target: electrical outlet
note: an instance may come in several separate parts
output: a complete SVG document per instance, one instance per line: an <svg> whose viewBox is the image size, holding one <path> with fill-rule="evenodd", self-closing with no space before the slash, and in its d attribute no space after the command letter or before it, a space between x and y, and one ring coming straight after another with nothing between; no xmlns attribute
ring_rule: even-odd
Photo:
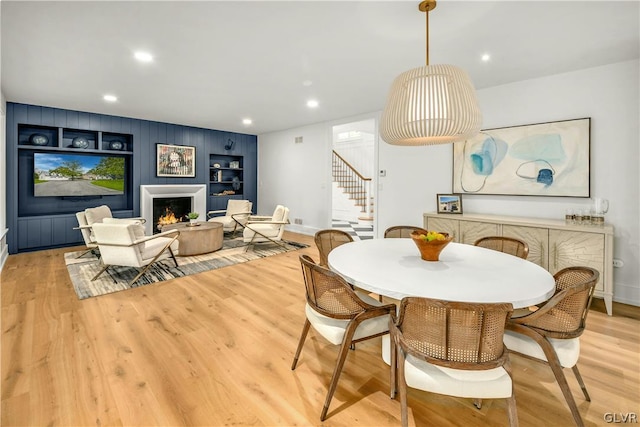
<svg viewBox="0 0 640 427"><path fill-rule="evenodd" d="M622 260L618 259L614 259L613 262L613 267L618 268L620 268L624 266L624 262Z"/></svg>
<svg viewBox="0 0 640 427"><path fill-rule="evenodd" d="M302 225L301 224L303 223L302 219L298 218L295 218L294 220L294 224Z"/></svg>

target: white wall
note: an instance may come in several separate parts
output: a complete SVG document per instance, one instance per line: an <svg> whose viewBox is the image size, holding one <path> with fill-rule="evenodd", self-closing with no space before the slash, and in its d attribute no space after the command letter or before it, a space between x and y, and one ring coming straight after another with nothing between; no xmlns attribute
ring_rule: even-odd
<svg viewBox="0 0 640 427"><path fill-rule="evenodd" d="M610 209L606 219L615 226L614 257L624 261L624 268L614 269L614 300L640 306L640 174L639 170L640 100L640 60L620 63L480 90L478 94L484 117L484 129L586 117L591 117L591 192L593 197L603 197L610 200ZM258 136L259 154L259 175L258 201L261 209L271 210L276 203L288 204L292 210L292 217L304 218L303 226L288 229L309 234L330 225L330 177L331 123L321 123L311 126ZM376 177L378 188L376 231L378 238L387 226L399 224L422 224L422 213L435 210L435 194L452 192L452 146L396 147L380 142L377 153L377 170L386 170L386 177ZM562 218L567 207L588 207L589 199L464 195L463 210L470 213L497 213L508 215L547 218ZM305 143L294 148L293 136L305 136Z"/></svg>

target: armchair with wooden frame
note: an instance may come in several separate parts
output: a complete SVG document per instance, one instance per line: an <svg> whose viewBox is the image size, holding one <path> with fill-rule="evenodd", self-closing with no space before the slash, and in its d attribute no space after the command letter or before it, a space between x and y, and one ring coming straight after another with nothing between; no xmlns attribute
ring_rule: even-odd
<svg viewBox="0 0 640 427"><path fill-rule="evenodd" d="M475 241L474 245L506 253L523 259L527 259L529 251L529 248L526 242L516 238L501 236L486 236Z"/></svg>
<svg viewBox="0 0 640 427"><path fill-rule="evenodd" d="M415 231L419 232L426 235L428 231L421 227L400 225L401 226L392 226L386 229L384 233L384 238L411 238L411 233Z"/></svg>
<svg viewBox="0 0 640 427"><path fill-rule="evenodd" d="M315 243L319 252L320 261L319 264L323 266L328 266L328 255L331 250L343 244L353 242L353 239L351 235L344 231L335 229L324 229L326 230L321 230L315 233L314 240Z"/></svg>
<svg viewBox="0 0 640 427"><path fill-rule="evenodd" d="M180 233L177 228L149 236L144 235L144 227L140 224L114 222L106 219L101 223L95 223L93 227L96 243L100 249L102 268L91 280L95 280L111 266L126 266L140 269L138 273L129 283L130 285L137 281L155 263L162 260L171 258L177 268L178 263L175 257L178 253L179 243L177 239Z"/></svg>
<svg viewBox="0 0 640 427"><path fill-rule="evenodd" d="M388 333L390 314L396 310L395 304L383 305L374 299L365 294L353 291L350 286L341 276L322 266L318 265L307 255L301 255L300 259L306 291L305 321L291 368L295 369L308 332L311 327L319 334L332 344L341 346L333 372L324 404L320 417L321 422L326 419L329 407L350 348L354 343L380 336Z"/></svg>
<svg viewBox="0 0 640 427"><path fill-rule="evenodd" d="M244 228L244 225L248 219L252 212L252 201L247 200L228 199L226 210L214 210L207 212L208 222L217 222L223 224L223 231L234 233L240 229Z"/></svg>
<svg viewBox="0 0 640 427"><path fill-rule="evenodd" d="M584 424L562 368L572 368L586 400L591 400L577 366L580 353L580 337L584 331L588 312L600 272L592 268L579 266L565 268L554 275L556 282L556 293L546 302L538 306L536 310L525 316L510 319L504 337L504 342L511 352L548 363L568 405L576 425L583 426Z"/></svg>
<svg viewBox="0 0 640 427"><path fill-rule="evenodd" d="M277 205L272 216L264 216L252 215L247 219L243 233L243 240L247 245L247 249L252 245L256 243L273 243L284 247L282 239L286 224L289 224L289 209L281 205Z"/></svg>
<svg viewBox="0 0 640 427"><path fill-rule="evenodd" d="M518 426L517 411L508 353L502 342L506 322L512 311L511 303L477 303L455 302L415 297L402 298L397 318L393 314L390 322L391 344L391 398L395 397L396 387L399 391L401 406L401 421L403 426L408 426L407 387L444 395L474 399L475 404L479 409L482 398L503 398L507 400L509 424L513 427Z"/></svg>
<svg viewBox="0 0 640 427"><path fill-rule="evenodd" d="M79 225L73 229L80 231L87 249L76 258L79 258L90 252L96 256L100 256L92 228L93 223L100 223L107 219L112 219L126 223L133 223L144 224L146 220L140 217L132 218L113 218L111 210L107 205L102 205L100 206L86 209L75 214Z"/></svg>

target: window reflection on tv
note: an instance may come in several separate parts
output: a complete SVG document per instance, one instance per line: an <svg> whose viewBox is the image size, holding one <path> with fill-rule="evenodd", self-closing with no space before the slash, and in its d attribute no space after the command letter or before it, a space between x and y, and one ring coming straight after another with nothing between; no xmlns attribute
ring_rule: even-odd
<svg viewBox="0 0 640 427"><path fill-rule="evenodd" d="M66 196L71 197L94 196L123 195L125 184L125 159L121 157L96 154L85 155L58 153L34 153L34 197Z"/></svg>

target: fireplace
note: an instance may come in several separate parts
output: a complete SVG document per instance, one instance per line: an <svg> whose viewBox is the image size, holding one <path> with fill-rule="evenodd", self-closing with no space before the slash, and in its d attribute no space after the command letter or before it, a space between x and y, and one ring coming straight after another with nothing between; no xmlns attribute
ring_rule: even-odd
<svg viewBox="0 0 640 427"><path fill-rule="evenodd" d="M188 221L187 215L191 210L192 199L189 197L157 197L153 199L153 219L154 223L152 229L154 233L161 231L158 226Z"/></svg>
<svg viewBox="0 0 640 427"><path fill-rule="evenodd" d="M141 217L146 218L145 229L146 234L150 235L157 232L157 225L159 217L165 213L159 213L168 207L175 210L173 215L184 221L184 216L189 212L196 212L200 214L199 219L206 220L206 208L207 198L206 185L202 184L196 185L140 185L140 209Z"/></svg>

